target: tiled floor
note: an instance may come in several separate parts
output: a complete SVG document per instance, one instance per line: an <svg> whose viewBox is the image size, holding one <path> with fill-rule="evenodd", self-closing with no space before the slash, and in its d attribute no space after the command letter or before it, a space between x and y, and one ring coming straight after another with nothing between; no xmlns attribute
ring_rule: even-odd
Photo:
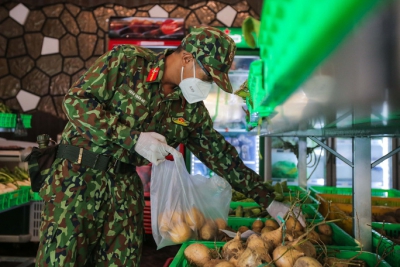
<svg viewBox="0 0 400 267"><path fill-rule="evenodd" d="M141 267L163 267L168 259L175 256L179 249L181 245L173 246L169 246L158 250L153 238L151 235L146 235L144 242ZM36 255L37 247L37 243L28 243L18 244L4 243L0 243L0 260L2 256L23 257L33 257ZM0 267L15 267L19 265L22 267L33 267L33 264L21 266L21 262L8 262L0 261Z"/></svg>

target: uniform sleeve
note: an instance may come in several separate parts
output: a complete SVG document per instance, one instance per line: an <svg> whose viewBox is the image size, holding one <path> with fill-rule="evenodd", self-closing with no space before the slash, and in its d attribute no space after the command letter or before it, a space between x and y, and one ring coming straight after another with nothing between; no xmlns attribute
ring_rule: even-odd
<svg viewBox="0 0 400 267"><path fill-rule="evenodd" d="M196 122L195 130L191 132L189 139L186 145L190 151L209 168L217 174L227 180L235 190L243 193L247 196L253 199L263 207L266 208L272 200L271 195L266 186L264 185L263 180L258 174L246 166L240 158L234 146L227 142L224 137L213 128L213 123L208 113L204 111L198 118L203 118Z"/></svg>
<svg viewBox="0 0 400 267"><path fill-rule="evenodd" d="M107 101L111 99L116 89L122 82L124 76L127 70L127 61L127 57L124 55L122 47L116 47L99 58L88 70L69 90L64 99L63 108L69 120L83 137L95 143L100 146L110 142L114 143L132 152L140 133L131 129L125 125L119 122L118 115L110 112L107 107ZM133 56L128 60L136 60Z"/></svg>

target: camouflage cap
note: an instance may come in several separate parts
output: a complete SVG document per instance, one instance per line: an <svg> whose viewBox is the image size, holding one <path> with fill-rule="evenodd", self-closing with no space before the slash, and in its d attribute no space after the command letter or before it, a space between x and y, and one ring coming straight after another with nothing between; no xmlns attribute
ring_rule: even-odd
<svg viewBox="0 0 400 267"><path fill-rule="evenodd" d="M229 93L232 93L232 87L228 75L228 73L234 58L236 50L236 44L227 34L215 28L206 26L208 27L193 27L191 31L181 42L182 48L186 51L192 53L193 56L203 64L206 69L211 75L214 81L220 88Z"/></svg>

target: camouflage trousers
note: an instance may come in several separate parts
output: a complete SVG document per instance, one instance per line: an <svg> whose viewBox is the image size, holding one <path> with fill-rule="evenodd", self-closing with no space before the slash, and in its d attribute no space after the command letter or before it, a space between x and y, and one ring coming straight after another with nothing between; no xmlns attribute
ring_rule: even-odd
<svg viewBox="0 0 400 267"><path fill-rule="evenodd" d="M119 174L115 175L112 169L107 172L103 172L72 163L67 160L57 159L53 164L50 175L39 192L45 203L42 215L40 242L36 259L36 266L44 267L67 266L139 266L142 248L143 234L143 210L144 204L142 183L136 172L123 175Z"/></svg>

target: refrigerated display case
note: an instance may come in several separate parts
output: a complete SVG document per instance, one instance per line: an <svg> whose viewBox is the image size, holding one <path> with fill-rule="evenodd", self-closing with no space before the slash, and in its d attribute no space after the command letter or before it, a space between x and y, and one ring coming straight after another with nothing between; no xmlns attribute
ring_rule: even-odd
<svg viewBox="0 0 400 267"><path fill-rule="evenodd" d="M241 158L247 166L262 175L262 170L260 162L263 159L259 156L263 154L261 141L259 137L248 132L248 126L245 118L246 114L244 110L247 107L242 98L236 95L227 93L214 84L213 88L204 103L207 108L214 123L214 128L224 136L228 142L235 146ZM248 77L250 64L254 61L259 59L259 50L250 48L246 43L241 28L219 28L231 37L235 41L237 48L236 54L229 73L229 77L234 91L238 90L240 86L245 82ZM188 168L192 174L200 174L204 176L211 177L214 173L209 169L191 153L187 151L190 156L187 160Z"/></svg>

